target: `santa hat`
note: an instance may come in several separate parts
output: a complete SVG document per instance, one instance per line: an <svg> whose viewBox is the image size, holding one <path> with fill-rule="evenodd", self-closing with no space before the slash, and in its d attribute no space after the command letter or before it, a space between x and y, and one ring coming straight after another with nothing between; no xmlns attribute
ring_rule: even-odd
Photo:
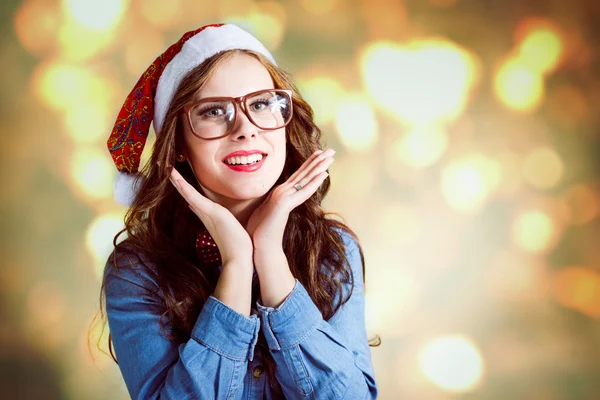
<svg viewBox="0 0 600 400"><path fill-rule="evenodd" d="M276 65L275 61L267 49L251 34L232 24L210 24L184 34L180 40L171 46L153 62L140 78L131 92L127 97L119 113L111 134L107 142L108 148L119 173L113 187L115 200L122 205L131 205L137 192L136 180L142 151L148 135L151 122L153 122L155 132L159 134L164 123L165 117L176 90L183 79L187 74L206 60L220 52L235 49L251 50L261 54Z"/></svg>

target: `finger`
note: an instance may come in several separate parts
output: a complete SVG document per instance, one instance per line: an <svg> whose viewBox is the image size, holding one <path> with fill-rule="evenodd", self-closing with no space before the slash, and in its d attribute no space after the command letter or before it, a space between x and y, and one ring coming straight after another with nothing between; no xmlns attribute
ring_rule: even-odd
<svg viewBox="0 0 600 400"><path fill-rule="evenodd" d="M316 176L326 171L333 163L335 161L333 157L327 157L322 160L316 165L304 176L296 181L291 181L292 186L299 184L304 187Z"/></svg>
<svg viewBox="0 0 600 400"><path fill-rule="evenodd" d="M299 176L305 168L309 166L311 162L317 158L320 154L324 154L322 150L317 150L303 163L297 171L292 174L288 180L290 182L295 182L299 177Z"/></svg>
<svg viewBox="0 0 600 400"><path fill-rule="evenodd" d="M302 189L298 190L294 188L290 189L294 191L290 196L293 200L294 204L293 208L304 202L313 195L324 181L329 175L327 172L323 172L314 176L312 180L308 182Z"/></svg>
<svg viewBox="0 0 600 400"><path fill-rule="evenodd" d="M201 194L191 185L187 181L174 167L171 172L170 179L173 184L184 199L191 206L196 208L200 210L205 210L205 208L211 206L212 202Z"/></svg>

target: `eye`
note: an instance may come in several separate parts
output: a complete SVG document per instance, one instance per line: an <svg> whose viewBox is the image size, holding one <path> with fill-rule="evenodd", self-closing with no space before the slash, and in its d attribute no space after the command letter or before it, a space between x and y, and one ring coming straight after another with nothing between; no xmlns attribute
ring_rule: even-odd
<svg viewBox="0 0 600 400"><path fill-rule="evenodd" d="M221 116L225 114L225 110L223 108L219 107L211 107L203 109L202 109L198 111L197 115L201 116L210 117L216 117Z"/></svg>
<svg viewBox="0 0 600 400"><path fill-rule="evenodd" d="M258 100L252 103L252 105L250 106L253 111L259 111L263 110L268 107L269 103L269 101L265 99L260 99L262 100Z"/></svg>

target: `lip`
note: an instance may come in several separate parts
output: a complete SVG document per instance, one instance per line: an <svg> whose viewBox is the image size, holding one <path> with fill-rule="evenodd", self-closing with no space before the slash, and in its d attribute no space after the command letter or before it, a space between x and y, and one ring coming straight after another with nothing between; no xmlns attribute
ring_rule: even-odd
<svg viewBox="0 0 600 400"><path fill-rule="evenodd" d="M264 162L267 157L266 153L259 162L251 165L230 165L225 162L223 162L227 167L235 171L240 172L253 172L259 169L260 169Z"/></svg>
<svg viewBox="0 0 600 400"><path fill-rule="evenodd" d="M239 150L234 152L233 152L225 156L222 160L225 164L225 160L231 157L238 156L249 156L255 154L261 154L266 157L266 153L262 151L258 150L251 150L249 151Z"/></svg>

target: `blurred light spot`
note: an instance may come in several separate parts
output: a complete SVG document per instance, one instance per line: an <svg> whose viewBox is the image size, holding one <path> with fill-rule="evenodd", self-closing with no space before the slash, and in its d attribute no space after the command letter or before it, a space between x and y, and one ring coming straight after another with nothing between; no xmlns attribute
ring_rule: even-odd
<svg viewBox="0 0 600 400"><path fill-rule="evenodd" d="M172 0L168 1L160 0L143 0L138 3L142 16L153 25L163 30L171 28L175 26L180 18L183 11L182 7L181 0Z"/></svg>
<svg viewBox="0 0 600 400"><path fill-rule="evenodd" d="M66 60L74 62L81 62L92 58L108 50L114 42L117 34L115 29L103 31L101 30L94 30L70 20L60 26L58 34L58 44L61 57Z"/></svg>
<svg viewBox="0 0 600 400"><path fill-rule="evenodd" d="M416 127L411 130L403 137L395 141L394 146L400 158L408 165L414 168L421 168L431 166L439 160L447 149L448 141L448 136L446 131L441 127Z"/></svg>
<svg viewBox="0 0 600 400"><path fill-rule="evenodd" d="M107 132L110 132L111 127L112 110L104 103L95 99L91 99L80 103L75 107L69 108L65 114L65 125L67 132L74 142L89 144L100 142L106 140Z"/></svg>
<svg viewBox="0 0 600 400"><path fill-rule="evenodd" d="M355 94L345 96L341 101L336 111L335 120L335 124L339 138L343 145L352 151L359 152L367 151L374 148L378 139L378 130L377 123L374 111L367 99L359 95Z"/></svg>
<svg viewBox="0 0 600 400"><path fill-rule="evenodd" d="M541 75L537 73L517 59L509 59L502 64L495 77L494 88L496 95L505 106L515 111L528 112L535 110L539 105L544 93L544 83Z"/></svg>
<svg viewBox="0 0 600 400"><path fill-rule="evenodd" d="M337 107L344 94L344 90L340 83L331 77L319 76L299 82L299 88L304 98L312 108L314 113L314 120L317 125L321 125L329 123L333 121Z"/></svg>
<svg viewBox="0 0 600 400"><path fill-rule="evenodd" d="M126 42L124 51L125 67L128 72L134 76L139 77L162 52L165 46L165 41L161 33L155 29L149 29L140 35L135 35Z"/></svg>
<svg viewBox="0 0 600 400"><path fill-rule="evenodd" d="M442 389L451 392L467 392L476 388L482 379L484 368L483 360L478 349L472 341L462 336L449 336L436 339L424 346L420 352L419 357L419 365L422 372L429 380Z"/></svg>
<svg viewBox="0 0 600 400"><path fill-rule="evenodd" d="M37 55L41 55L48 52L55 44L58 30L61 23L60 10L51 2L40 0L26 0L21 3L16 11L14 23L16 35L23 47L31 53Z"/></svg>
<svg viewBox="0 0 600 400"><path fill-rule="evenodd" d="M36 322L39 329L44 329L59 323L64 315L66 308L66 301L63 293L60 287L53 283L47 282L40 282L35 284L27 294L27 309Z"/></svg>
<svg viewBox="0 0 600 400"><path fill-rule="evenodd" d="M392 42L376 42L368 46L361 56L360 64L363 80L369 93L380 107L390 112L406 124L413 125L432 124L455 120L464 110L468 102L470 92L478 78L478 70L476 61L473 55L465 49L447 40L414 40L402 46Z"/></svg>
<svg viewBox="0 0 600 400"><path fill-rule="evenodd" d="M409 309L413 306L417 299L417 284L414 278L407 270L403 270L397 267L383 267L379 266L376 274L367 275L368 290L365 295L365 313L366 325L371 332L375 332L386 337L391 338L402 336L406 331L406 327L403 328L403 317Z"/></svg>
<svg viewBox="0 0 600 400"><path fill-rule="evenodd" d="M123 16L129 5L129 0L62 0L63 8L67 14L80 24L88 28L101 31L113 29L119 23Z"/></svg>
<svg viewBox="0 0 600 400"><path fill-rule="evenodd" d="M124 226L123 214L113 213L108 213L97 216L89 225L86 234L86 247L92 256L95 262L94 267L95 276L100 280L102 280L105 265L109 256L114 249L113 242L114 237ZM119 238L119 242L125 238L127 234L123 233Z"/></svg>
<svg viewBox="0 0 600 400"><path fill-rule="evenodd" d="M247 17L247 21L252 28L252 33L272 52L276 50L281 44L285 31L285 20L281 19L279 15L267 12L254 12Z"/></svg>
<svg viewBox="0 0 600 400"><path fill-rule="evenodd" d="M577 225L582 225L588 223L598 216L600 212L600 200L598 194L589 186L582 184L577 184L567 189L562 197L563 204L566 208L570 222Z"/></svg>
<svg viewBox="0 0 600 400"><path fill-rule="evenodd" d="M593 318L600 318L600 273L583 267L569 267L561 270L555 273L554 280L554 287L557 299L564 306L581 312Z"/></svg>
<svg viewBox="0 0 600 400"><path fill-rule="evenodd" d="M544 21L537 18L524 20L517 29L520 36L524 36L518 47L519 56L521 61L536 72L542 74L547 73L556 68L564 51L564 44L556 25L548 20Z"/></svg>
<svg viewBox="0 0 600 400"><path fill-rule="evenodd" d="M442 192L446 200L452 208L461 212L470 213L478 211L491 192L498 186L501 178L501 170L499 164L492 159L480 154L473 154L453 162L443 169L442 174Z"/></svg>
<svg viewBox="0 0 600 400"><path fill-rule="evenodd" d="M532 151L524 160L522 166L523 175L526 181L532 186L539 189L549 189L556 186L559 182L563 175L564 169L564 165L561 158L554 149L547 147L541 147Z"/></svg>
<svg viewBox="0 0 600 400"><path fill-rule="evenodd" d="M514 242L522 249L532 253L541 253L545 251L550 247L557 232L555 225L551 218L546 214L539 210L530 210L519 215L514 222L513 227L512 234Z"/></svg>
<svg viewBox="0 0 600 400"><path fill-rule="evenodd" d="M110 82L82 67L55 62L44 63L37 67L33 75L32 82L32 89L41 103L53 109L65 111L89 99L96 99L97 101L110 102L114 93L114 85Z"/></svg>
<svg viewBox="0 0 600 400"><path fill-rule="evenodd" d="M113 182L116 170L108 152L102 151L97 147L77 146L72 153L70 162L71 176L78 189L82 191L85 196L95 200L109 198L112 196L112 190Z"/></svg>
<svg viewBox="0 0 600 400"><path fill-rule="evenodd" d="M305 10L312 14L319 15L327 14L332 11L336 6L339 0L300 0L300 4L302 5Z"/></svg>

